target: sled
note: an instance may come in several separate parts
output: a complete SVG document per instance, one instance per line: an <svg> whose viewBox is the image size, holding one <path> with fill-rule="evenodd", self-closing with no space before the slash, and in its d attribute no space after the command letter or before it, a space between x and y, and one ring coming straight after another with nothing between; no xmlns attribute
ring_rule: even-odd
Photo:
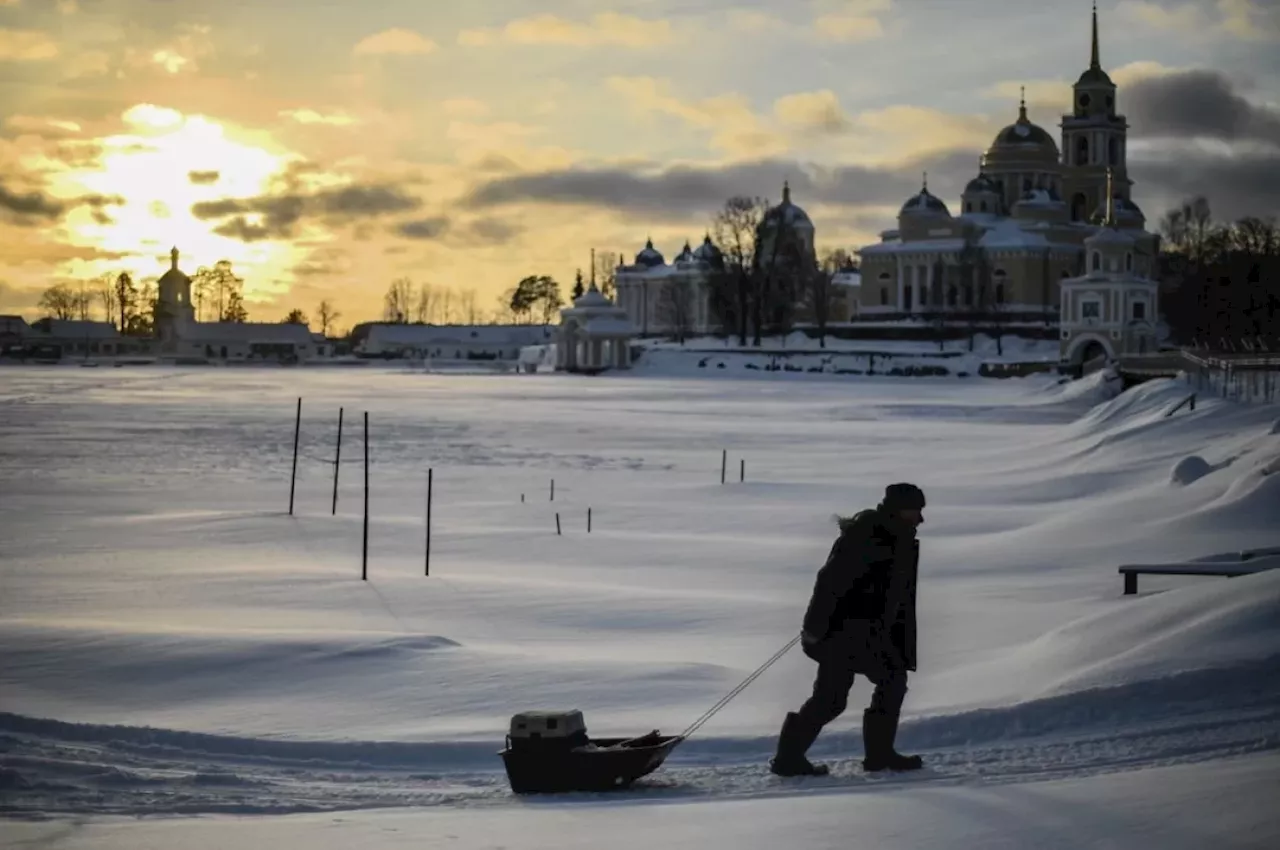
<svg viewBox="0 0 1280 850"><path fill-rule="evenodd" d="M656 730L641 736L630 738L589 738L580 710L563 711L534 711L519 713L512 718L504 749L500 751L512 790L516 794L608 791L628 788L636 780L651 773L661 766L673 749L685 739L683 735L662 735Z"/></svg>

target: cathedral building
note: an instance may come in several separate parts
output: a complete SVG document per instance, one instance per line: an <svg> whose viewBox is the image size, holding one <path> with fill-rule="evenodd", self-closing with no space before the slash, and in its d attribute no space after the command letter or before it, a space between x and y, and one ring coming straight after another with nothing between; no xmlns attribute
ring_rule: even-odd
<svg viewBox="0 0 1280 850"><path fill-rule="evenodd" d="M978 174L966 185L955 213L928 189L927 176L919 192L906 200L899 211L897 227L882 233L880 242L862 248L861 316L917 316L964 312L999 313L1012 318L1058 324L1063 302L1062 282L1086 274L1087 240L1106 226L1130 242L1128 275L1148 286L1158 248L1158 235L1146 232L1144 214L1131 199L1132 180L1127 175L1127 121L1118 111L1117 88L1100 63L1097 11L1093 11L1091 62L1073 86L1073 103L1059 124L1061 148L1049 132L1029 120L1024 99L1015 121L1000 131L979 161Z"/></svg>

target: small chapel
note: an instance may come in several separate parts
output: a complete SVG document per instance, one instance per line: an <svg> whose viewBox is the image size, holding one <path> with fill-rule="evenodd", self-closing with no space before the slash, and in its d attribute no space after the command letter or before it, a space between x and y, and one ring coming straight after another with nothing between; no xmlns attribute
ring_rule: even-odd
<svg viewBox="0 0 1280 850"><path fill-rule="evenodd" d="M159 278L153 325L161 354L195 359L233 361L278 361L295 362L326 355L328 347L322 336L314 334L304 325L290 323L200 322L196 320L191 290L193 280L179 268L180 253L176 246L170 252L171 267Z"/></svg>

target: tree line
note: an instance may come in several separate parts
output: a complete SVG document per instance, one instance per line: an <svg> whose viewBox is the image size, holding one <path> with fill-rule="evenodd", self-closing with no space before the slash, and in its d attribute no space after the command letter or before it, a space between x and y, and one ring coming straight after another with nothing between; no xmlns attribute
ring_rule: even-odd
<svg viewBox="0 0 1280 850"><path fill-rule="evenodd" d="M1162 291L1162 312L1175 342L1219 347L1225 344L1238 348L1241 341L1270 340L1272 349L1280 335L1280 232L1272 218L1245 217L1233 222L1215 222L1208 200L1202 196L1189 199L1163 216L1159 224L1163 243L1156 270Z"/></svg>

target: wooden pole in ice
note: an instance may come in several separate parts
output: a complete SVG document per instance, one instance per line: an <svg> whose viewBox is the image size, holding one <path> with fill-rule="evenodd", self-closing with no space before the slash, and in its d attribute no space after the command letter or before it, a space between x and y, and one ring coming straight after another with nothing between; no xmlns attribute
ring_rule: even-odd
<svg viewBox="0 0 1280 850"><path fill-rule="evenodd" d="M338 425L337 440L334 464L334 473L331 515L336 515L336 506L338 498L338 488L343 419L343 408L340 406Z"/></svg>
<svg viewBox="0 0 1280 850"><path fill-rule="evenodd" d="M369 513L369 440L368 411L364 411L364 510L362 556L362 580L367 580Z"/></svg>
<svg viewBox="0 0 1280 850"><path fill-rule="evenodd" d="M432 497L433 485L433 469L429 468L428 472L427 495L426 513L425 566L424 575L429 576L430 572L431 530Z"/></svg>
<svg viewBox="0 0 1280 850"><path fill-rule="evenodd" d="M297 401L297 408L295 424L295 436L293 448L293 461L292 465L289 510L289 515L293 515L296 484L296 476L298 452L300 432L300 419L301 413L302 399L300 396Z"/></svg>

